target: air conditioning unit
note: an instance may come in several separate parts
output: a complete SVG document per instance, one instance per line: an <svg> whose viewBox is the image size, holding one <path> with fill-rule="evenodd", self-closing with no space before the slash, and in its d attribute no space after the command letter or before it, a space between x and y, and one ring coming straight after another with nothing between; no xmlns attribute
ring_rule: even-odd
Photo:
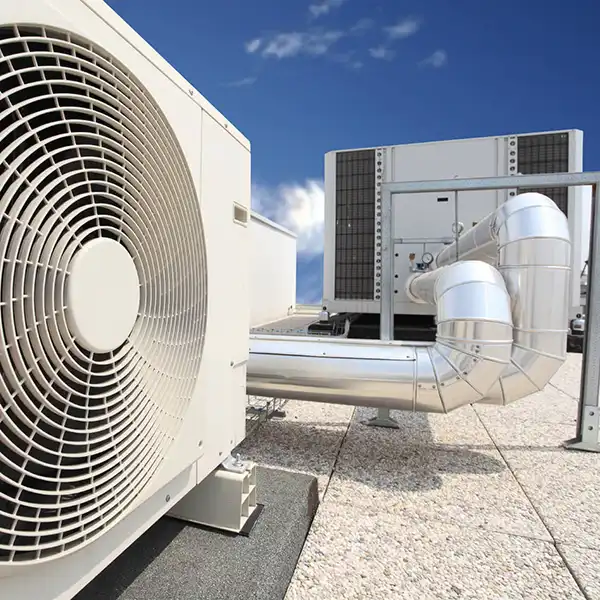
<svg viewBox="0 0 600 600"><path fill-rule="evenodd" d="M330 312L379 313L381 292L381 229L380 192L382 183L551 173L580 172L583 167L583 132L578 130L552 131L333 151L325 155L325 206L324 303ZM439 251L510 198L521 192L538 191L548 195L567 216L573 245L572 273L580 273L587 258L589 239L591 195L584 187L537 190L511 190L414 194L403 194L394 200L394 266L398 284L395 305L396 315L433 315L432 306L414 304L404 291L404 284L413 267ZM569 314L571 319L581 310L579 279L574 278L570 289Z"/></svg>
<svg viewBox="0 0 600 600"><path fill-rule="evenodd" d="M244 437L249 318L247 268L250 197L250 149L248 141L101 0L7 0L0 3L0 473L0 600L66 600L73 596L164 513L173 510L186 519L185 510L175 509L178 501L210 475ZM237 298L235 312L230 312L225 298Z"/></svg>

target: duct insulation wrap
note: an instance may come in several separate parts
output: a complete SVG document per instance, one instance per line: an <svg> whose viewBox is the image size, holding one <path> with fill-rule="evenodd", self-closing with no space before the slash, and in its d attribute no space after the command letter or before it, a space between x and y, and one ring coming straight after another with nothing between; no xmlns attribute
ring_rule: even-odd
<svg viewBox="0 0 600 600"><path fill-rule="evenodd" d="M458 255L461 260L481 260L496 266L504 279L511 298L514 339L511 361L484 401L495 404L505 404L542 390L566 359L568 327L568 305L571 270L571 244L567 218L552 200L543 194L530 192L513 197L477 225L464 233L455 243L443 249L436 258L436 265L441 266L453 263Z"/></svg>
<svg viewBox="0 0 600 600"><path fill-rule="evenodd" d="M412 294L424 301L432 302L437 308L437 338L435 344L410 345L406 343L271 335L251 335L249 360L247 368L247 392L252 395L426 412L447 412L463 405L479 401L485 396L509 364L512 347L512 326L510 300L503 278L493 266L479 261L467 261L454 264L414 277L410 285Z"/></svg>

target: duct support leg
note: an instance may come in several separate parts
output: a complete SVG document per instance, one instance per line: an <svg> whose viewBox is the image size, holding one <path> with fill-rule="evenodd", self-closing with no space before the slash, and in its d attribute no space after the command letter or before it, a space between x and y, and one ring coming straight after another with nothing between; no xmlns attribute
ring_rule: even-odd
<svg viewBox="0 0 600 600"><path fill-rule="evenodd" d="M256 474L256 464L228 456L223 463L175 505L167 515L174 518L192 523L230 532L247 534L254 524L263 507L257 503L256 489L257 485Z"/></svg>
<svg viewBox="0 0 600 600"><path fill-rule="evenodd" d="M592 204L590 243L588 262L588 287L586 301L586 322L583 347L583 358L579 410L576 437L565 442L565 447L569 449L600 453L600 370L598 366L600 362L600 185L596 184Z"/></svg>
<svg viewBox="0 0 600 600"><path fill-rule="evenodd" d="M399 424L395 419L390 416L390 409L378 409L377 416L372 418L364 423L368 426L379 427L395 429L399 429Z"/></svg>

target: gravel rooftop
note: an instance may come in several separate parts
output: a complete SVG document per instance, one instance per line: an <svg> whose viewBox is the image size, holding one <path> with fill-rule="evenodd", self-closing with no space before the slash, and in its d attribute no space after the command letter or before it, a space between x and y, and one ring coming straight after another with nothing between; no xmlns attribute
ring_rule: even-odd
<svg viewBox="0 0 600 600"><path fill-rule="evenodd" d="M285 406L286 417L265 422L241 445L243 456L263 465L317 475L321 502L287 593L286 600L375 599L462 599L600 599L600 513L594 505L600 494L600 455L564 450L561 443L574 436L582 355L573 354L545 390L507 407L469 406L444 416L399 412L393 415L402 427L398 430L370 428L361 423L375 412L359 408L291 401Z"/></svg>

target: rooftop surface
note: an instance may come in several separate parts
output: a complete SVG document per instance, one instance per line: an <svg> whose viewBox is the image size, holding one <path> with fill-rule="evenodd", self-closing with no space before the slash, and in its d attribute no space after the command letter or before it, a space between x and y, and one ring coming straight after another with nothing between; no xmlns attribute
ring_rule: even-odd
<svg viewBox="0 0 600 600"><path fill-rule="evenodd" d="M286 600L375 599L470 599L600 599L600 512L595 504L600 496L600 455L564 450L561 444L575 434L581 355L572 355L544 391L506 407L468 406L447 415L395 412L401 430L375 429L361 423L375 411L358 408L291 401L285 407L286 417L265 422L242 445L243 456L262 464L318 476L321 502L287 593Z"/></svg>

